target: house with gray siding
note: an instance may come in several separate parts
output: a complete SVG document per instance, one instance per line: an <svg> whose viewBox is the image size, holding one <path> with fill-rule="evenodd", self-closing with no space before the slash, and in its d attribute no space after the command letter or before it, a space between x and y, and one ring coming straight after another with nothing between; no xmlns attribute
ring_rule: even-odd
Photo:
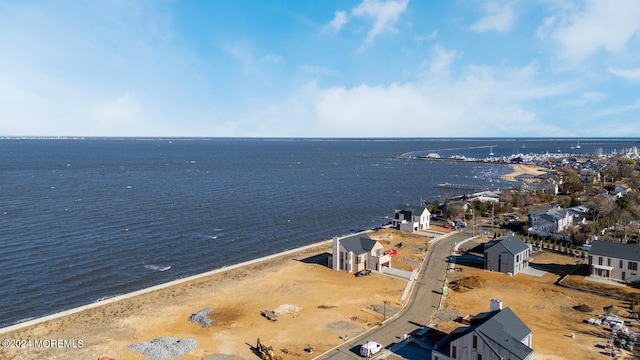
<svg viewBox="0 0 640 360"><path fill-rule="evenodd" d="M489 312L479 314L472 318L469 326L459 327L437 343L432 353L431 360L457 360L461 359L482 360L534 360L534 352L532 345L532 332L517 316L510 308L503 309L500 301L496 299L491 299L491 307Z"/></svg>
<svg viewBox="0 0 640 360"><path fill-rule="evenodd" d="M334 237L332 247L333 252L330 259L331 267L335 270L355 273L365 269L381 271L383 267L391 268L391 256L385 253L381 243L372 239L367 234L358 234L342 238Z"/></svg>
<svg viewBox="0 0 640 360"><path fill-rule="evenodd" d="M640 261L640 246L635 244L625 244L594 240L589 251L589 263L591 276L626 282L633 282L640 281L640 272L638 268Z"/></svg>
<svg viewBox="0 0 640 360"><path fill-rule="evenodd" d="M485 244L484 253L484 269L498 272L516 274L525 268L529 266L529 260L532 248L531 245L525 243L518 237L512 234L490 241Z"/></svg>
<svg viewBox="0 0 640 360"><path fill-rule="evenodd" d="M395 209L394 217L392 220L392 225L403 231L413 232L428 229L430 226L430 218L431 214L426 207L403 205L398 205Z"/></svg>

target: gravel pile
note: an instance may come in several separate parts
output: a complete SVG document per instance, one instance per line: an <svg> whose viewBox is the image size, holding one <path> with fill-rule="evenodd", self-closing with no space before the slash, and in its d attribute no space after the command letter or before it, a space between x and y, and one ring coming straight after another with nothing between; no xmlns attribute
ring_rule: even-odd
<svg viewBox="0 0 640 360"><path fill-rule="evenodd" d="M211 327L213 323L213 320L208 317L208 314L214 310L211 308L205 308L193 314L189 317L189 322L194 323L200 324L203 327Z"/></svg>
<svg viewBox="0 0 640 360"><path fill-rule="evenodd" d="M128 345L129 350L140 352L146 357L153 360L168 360L171 358L183 357L187 352L198 347L198 342L194 339L189 338L181 339L173 337L158 337L149 342L144 342Z"/></svg>

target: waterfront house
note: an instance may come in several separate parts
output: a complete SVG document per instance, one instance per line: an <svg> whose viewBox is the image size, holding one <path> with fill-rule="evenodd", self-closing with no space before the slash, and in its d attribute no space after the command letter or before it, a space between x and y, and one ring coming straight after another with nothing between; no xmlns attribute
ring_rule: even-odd
<svg viewBox="0 0 640 360"><path fill-rule="evenodd" d="M334 270L343 271L354 273L367 269L371 270L382 271L383 267L391 268L391 256L384 253L383 246L378 241L371 239L367 234L358 234L342 238L334 237L332 247L333 252L330 261L331 265Z"/></svg>
<svg viewBox="0 0 640 360"><path fill-rule="evenodd" d="M426 207L403 205L398 205L395 209L394 217L392 221L392 225L402 231L413 232L428 229L430 226L430 213Z"/></svg>
<svg viewBox="0 0 640 360"><path fill-rule="evenodd" d="M510 308L502 309L501 300L491 299L490 312L481 313L470 319L470 325L457 328L437 343L432 352L431 360L475 359L482 360L502 360L506 359L519 360L534 360L534 351L532 347L532 332Z"/></svg>
<svg viewBox="0 0 640 360"><path fill-rule="evenodd" d="M640 272L637 267L640 262L640 247L636 244L625 244L594 240L591 245L589 256L590 276L625 282L635 282L640 280Z"/></svg>
<svg viewBox="0 0 640 360"><path fill-rule="evenodd" d="M520 238L512 234L507 235L507 236L490 241L484 245L484 269L504 273L516 274L529 266L529 261L532 248L529 244L524 243Z"/></svg>

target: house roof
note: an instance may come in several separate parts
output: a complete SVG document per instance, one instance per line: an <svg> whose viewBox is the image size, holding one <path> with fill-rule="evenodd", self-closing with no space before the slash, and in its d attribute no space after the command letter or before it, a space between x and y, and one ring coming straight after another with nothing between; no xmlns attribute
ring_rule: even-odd
<svg viewBox="0 0 640 360"><path fill-rule="evenodd" d="M371 251L375 245L376 245L377 241L373 240L366 235L356 235L341 239L340 242L345 249L349 252L354 252L357 256Z"/></svg>
<svg viewBox="0 0 640 360"><path fill-rule="evenodd" d="M518 237L514 235L510 234L505 237L499 238L493 241L491 241L486 245L485 250L490 248L497 244L501 244L507 251L513 255L518 254L528 249L529 249L529 245L525 243Z"/></svg>
<svg viewBox="0 0 640 360"><path fill-rule="evenodd" d="M640 262L640 246L633 244L624 244L602 241L594 240L589 252L590 255L596 255L627 260L636 261Z"/></svg>
<svg viewBox="0 0 640 360"><path fill-rule="evenodd" d="M467 327L460 327L451 332L449 335L436 344L436 349L441 352L448 353L449 343L471 332L475 332L483 338L488 339L515 355L517 359L526 359L534 350L521 342L532 332L517 316L509 307L505 309L491 312L481 313L472 318L472 325Z"/></svg>
<svg viewBox="0 0 640 360"><path fill-rule="evenodd" d="M426 211L428 215L429 214L430 214L426 207L413 206L407 205L397 205L395 208L396 212L402 212L406 211L411 212L411 214L421 215Z"/></svg>

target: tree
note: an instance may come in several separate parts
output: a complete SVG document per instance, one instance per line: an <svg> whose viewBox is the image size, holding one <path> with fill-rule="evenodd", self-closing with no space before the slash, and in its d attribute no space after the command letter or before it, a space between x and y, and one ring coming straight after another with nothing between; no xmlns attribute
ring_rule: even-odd
<svg viewBox="0 0 640 360"><path fill-rule="evenodd" d="M572 169L565 169L564 172L565 176L561 185L561 190L563 193L570 194L580 193L584 191L584 187L581 181L580 177L576 171Z"/></svg>

